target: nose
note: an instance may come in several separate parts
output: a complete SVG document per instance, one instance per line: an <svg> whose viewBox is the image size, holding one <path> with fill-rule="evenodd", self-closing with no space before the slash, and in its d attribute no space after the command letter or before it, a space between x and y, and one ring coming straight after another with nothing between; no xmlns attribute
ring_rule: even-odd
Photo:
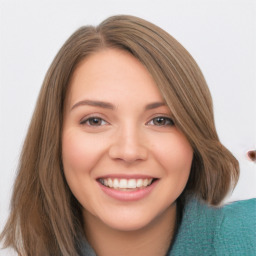
<svg viewBox="0 0 256 256"><path fill-rule="evenodd" d="M125 127L127 128L121 129L114 135L116 135L114 140L113 140L109 149L109 155L112 159L125 161L123 162L128 163L133 163L137 161L146 160L148 156L148 152L147 148L145 144L145 139L143 139L143 135L138 129L129 127Z"/></svg>

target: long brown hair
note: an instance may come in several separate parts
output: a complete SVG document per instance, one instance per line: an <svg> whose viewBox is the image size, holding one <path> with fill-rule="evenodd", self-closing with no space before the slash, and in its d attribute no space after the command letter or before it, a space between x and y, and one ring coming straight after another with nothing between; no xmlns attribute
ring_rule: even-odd
<svg viewBox="0 0 256 256"><path fill-rule="evenodd" d="M11 203L11 211L9 219L2 233L0 238L5 240L5 246L12 246L20 255L77 255L77 241L82 230L82 221L80 205L72 194L65 180L63 173L61 151L61 143L63 107L70 79L77 65L85 58L91 54L105 48L116 48L128 51L132 54L148 69L172 112L177 126L184 133L194 150L194 157L189 180L184 192L197 195L207 202L213 205L218 205L237 181L239 174L238 162L232 155L220 142L215 128L211 96L205 80L197 64L187 51L170 35L158 27L144 20L131 16L113 16L104 21L98 27L86 26L76 31L66 42L56 56L45 77L22 151L21 155Z"/></svg>

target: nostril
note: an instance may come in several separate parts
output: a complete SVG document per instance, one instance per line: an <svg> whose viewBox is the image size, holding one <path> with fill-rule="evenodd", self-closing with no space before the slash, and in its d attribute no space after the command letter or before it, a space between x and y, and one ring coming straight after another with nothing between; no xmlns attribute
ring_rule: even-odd
<svg viewBox="0 0 256 256"><path fill-rule="evenodd" d="M136 162L140 160L146 160L148 155L147 149L142 146L138 145L131 145L123 144L119 143L119 144L114 145L113 144L109 150L109 156L113 159L117 160L121 160L128 163L132 163Z"/></svg>
<svg viewBox="0 0 256 256"><path fill-rule="evenodd" d="M254 162L256 162L256 150L251 150L247 152L247 155L249 159L250 160Z"/></svg>

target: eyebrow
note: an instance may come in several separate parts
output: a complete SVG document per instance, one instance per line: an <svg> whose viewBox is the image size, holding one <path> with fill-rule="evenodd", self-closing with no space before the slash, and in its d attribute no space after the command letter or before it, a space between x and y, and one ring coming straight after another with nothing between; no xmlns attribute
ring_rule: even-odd
<svg viewBox="0 0 256 256"><path fill-rule="evenodd" d="M111 109L113 110L115 108L113 104L107 102L92 100L83 100L81 101L80 101L73 105L71 109L72 110L77 107L80 106L88 105L90 106L94 106L102 108Z"/></svg>
<svg viewBox="0 0 256 256"><path fill-rule="evenodd" d="M154 102L156 103L151 103L147 105L146 104L145 110L149 110L157 108L162 106L166 106L166 103L162 102Z"/></svg>
<svg viewBox="0 0 256 256"><path fill-rule="evenodd" d="M71 109L72 110L77 107L86 105L89 106L93 106L108 109L114 110L115 108L116 107L112 104L108 102L99 101L95 100L83 100L74 104ZM145 106L145 110L149 110L157 108L162 106L166 106L166 103L162 102L156 102L148 104Z"/></svg>

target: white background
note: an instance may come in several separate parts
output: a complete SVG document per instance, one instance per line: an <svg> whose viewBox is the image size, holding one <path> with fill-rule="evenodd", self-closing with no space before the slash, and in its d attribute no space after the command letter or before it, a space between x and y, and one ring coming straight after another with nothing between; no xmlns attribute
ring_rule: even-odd
<svg viewBox="0 0 256 256"><path fill-rule="evenodd" d="M213 95L216 123L217 129L221 140L234 154L239 159L241 166L241 175L240 180L233 194L227 201L256 197L256 165L246 159L246 151L256 147L256 106L255 102L256 98L256 0L159 0L155 1L145 0L54 0L4 0L0 0L0 175L0 231L8 215L8 208L19 155L26 132L44 76L53 58L63 43L78 27L89 24L96 25L108 16L116 14L132 14L146 19L165 29L185 46L197 61L203 72ZM12 255L9 251L0 251L0 255Z"/></svg>

